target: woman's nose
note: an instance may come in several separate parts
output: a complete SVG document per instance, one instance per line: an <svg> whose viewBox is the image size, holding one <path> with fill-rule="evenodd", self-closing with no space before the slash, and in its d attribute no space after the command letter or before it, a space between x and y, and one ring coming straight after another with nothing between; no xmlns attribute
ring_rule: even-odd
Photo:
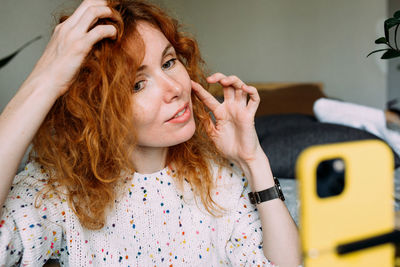
<svg viewBox="0 0 400 267"><path fill-rule="evenodd" d="M180 97L183 91L183 89L182 85L174 76L163 73L165 74L160 77L160 84L163 91L165 101L168 102L172 101Z"/></svg>

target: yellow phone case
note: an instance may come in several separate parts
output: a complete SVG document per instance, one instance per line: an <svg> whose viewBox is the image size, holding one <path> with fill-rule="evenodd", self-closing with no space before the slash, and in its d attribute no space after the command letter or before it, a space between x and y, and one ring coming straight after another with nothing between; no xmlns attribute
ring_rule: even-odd
<svg viewBox="0 0 400 267"><path fill-rule="evenodd" d="M365 267L369 266L394 267L394 245L386 244L339 256L335 251L337 245L359 240L392 231L394 226L393 187L394 187L393 170L394 165L392 151L385 143L375 140L367 140L335 144L323 145L311 147L303 151L297 160L296 169L299 187L300 209L300 233L305 267L333 267L356 266ZM345 185L341 194L326 198L320 198L317 193L316 184L316 171L320 161L341 158L345 165Z"/></svg>

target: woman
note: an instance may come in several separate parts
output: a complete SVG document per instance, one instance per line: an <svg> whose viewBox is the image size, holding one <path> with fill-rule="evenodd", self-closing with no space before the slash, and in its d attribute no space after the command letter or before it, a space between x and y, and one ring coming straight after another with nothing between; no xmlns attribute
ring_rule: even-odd
<svg viewBox="0 0 400 267"><path fill-rule="evenodd" d="M45 51L33 71L7 106L0 118L0 151L2 172L0 200L4 203L0 225L1 265L11 265L17 262L29 266L43 264L50 258L58 258L61 265L72 266L103 265L107 266L128 265L144 266L165 265L185 266L216 265L246 266L265 265L296 266L300 263L297 229L282 200L277 198L251 205L247 193L275 187L268 161L258 142L253 122L259 99L256 88L245 85L239 78L216 73L205 79L201 67L202 61L195 41L179 31L178 23L157 7L141 1L123 1L85 0L70 17L63 18L57 27ZM220 83L224 88L225 101L221 104L204 89L207 83ZM14 178L18 164L31 141L33 145L32 162ZM214 124L204 106L212 111L216 119ZM236 164L227 164L228 159Z"/></svg>

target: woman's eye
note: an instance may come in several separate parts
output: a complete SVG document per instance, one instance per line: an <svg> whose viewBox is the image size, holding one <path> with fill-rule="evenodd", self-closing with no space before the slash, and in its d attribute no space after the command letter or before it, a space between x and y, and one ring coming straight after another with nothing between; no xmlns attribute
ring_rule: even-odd
<svg viewBox="0 0 400 267"><path fill-rule="evenodd" d="M167 61L167 62L162 65L162 69L168 69L172 67L175 63L175 62L177 59L178 58L173 58Z"/></svg>
<svg viewBox="0 0 400 267"><path fill-rule="evenodd" d="M136 83L135 84L133 88L133 92L135 93L138 92L144 88L145 82L143 79L142 81L140 81Z"/></svg>

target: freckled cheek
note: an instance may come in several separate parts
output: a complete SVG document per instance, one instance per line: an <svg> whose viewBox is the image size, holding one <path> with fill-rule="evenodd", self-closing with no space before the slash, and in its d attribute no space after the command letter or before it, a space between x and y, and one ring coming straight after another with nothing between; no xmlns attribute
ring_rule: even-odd
<svg viewBox="0 0 400 267"><path fill-rule="evenodd" d="M181 69L179 75L180 78L180 82L189 93L191 92L191 79L188 72L187 72L186 68L182 65L181 64Z"/></svg>
<svg viewBox="0 0 400 267"><path fill-rule="evenodd" d="M189 79L187 84L186 87L187 89L188 87L188 94L190 95L192 90L191 85L191 80Z"/></svg>
<svg viewBox="0 0 400 267"><path fill-rule="evenodd" d="M136 134L137 134L139 144L143 145L155 139L153 138L159 138L160 136L160 129L161 125L158 122L156 118L148 116L144 114L141 114L140 116L136 118L134 125Z"/></svg>
<svg viewBox="0 0 400 267"><path fill-rule="evenodd" d="M139 105L135 105L133 108L133 118L135 126L135 127L140 128L146 128L150 121L151 121L151 117L150 114L154 114L149 109Z"/></svg>
<svg viewBox="0 0 400 267"><path fill-rule="evenodd" d="M142 116L140 116L140 112L137 111L137 109L133 109L132 116L133 114L133 120L136 125L139 124L141 124L142 118Z"/></svg>
<svg viewBox="0 0 400 267"><path fill-rule="evenodd" d="M141 125L148 127L152 125L156 125L158 123L162 122L162 118L161 103L158 101L151 101L154 99L145 99L147 100L142 100L136 104L133 108L133 112L134 122Z"/></svg>
<svg viewBox="0 0 400 267"><path fill-rule="evenodd" d="M140 125L147 127L148 127L153 124L157 121L157 116L154 115L158 113L155 113L157 112L152 110L147 108L148 109L138 109L134 110L133 115L134 120L135 124Z"/></svg>

